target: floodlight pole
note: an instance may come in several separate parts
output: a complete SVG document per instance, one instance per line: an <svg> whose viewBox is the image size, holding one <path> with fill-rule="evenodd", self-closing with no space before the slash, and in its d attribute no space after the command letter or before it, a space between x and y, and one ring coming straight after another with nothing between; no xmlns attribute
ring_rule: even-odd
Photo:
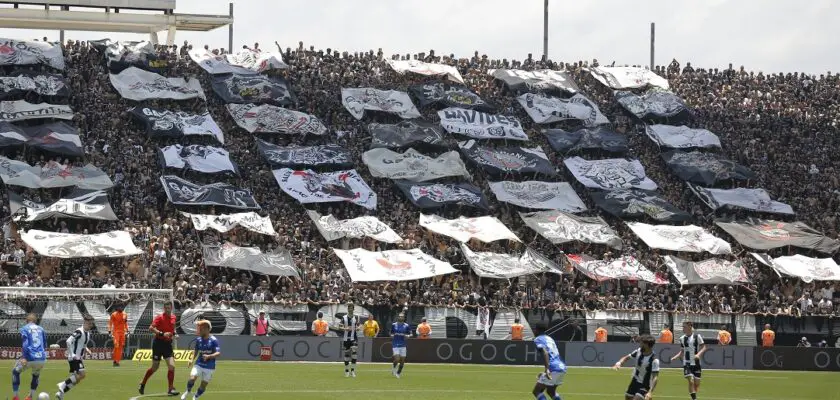
<svg viewBox="0 0 840 400"><path fill-rule="evenodd" d="M651 21L650 28L650 70L654 70L655 66L655 23Z"/></svg>
<svg viewBox="0 0 840 400"><path fill-rule="evenodd" d="M234 3L232 2L230 3L229 4L229 16L231 20L231 21L229 25L229 46L228 51L231 55L233 52L233 43L234 27L233 23L234 9Z"/></svg>
<svg viewBox="0 0 840 400"><path fill-rule="evenodd" d="M549 20L548 16L548 12L549 0L544 0L544 15L543 50L543 61L546 62L548 61L548 20Z"/></svg>

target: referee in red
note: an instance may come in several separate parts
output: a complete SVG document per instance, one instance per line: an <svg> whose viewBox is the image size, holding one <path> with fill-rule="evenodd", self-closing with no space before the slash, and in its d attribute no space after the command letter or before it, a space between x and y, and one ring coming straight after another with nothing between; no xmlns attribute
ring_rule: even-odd
<svg viewBox="0 0 840 400"><path fill-rule="evenodd" d="M139 386L139 392L142 396L145 390L145 386L150 377L158 370L160 363L162 359L166 360L168 368L167 378L168 380L168 395L175 396L179 394L175 389L174 385L175 363L173 346L172 342L175 336L175 331L176 317L172 312L172 303L165 303L163 312L155 317L150 327L150 330L154 336L152 344L152 366L147 370L143 379Z"/></svg>

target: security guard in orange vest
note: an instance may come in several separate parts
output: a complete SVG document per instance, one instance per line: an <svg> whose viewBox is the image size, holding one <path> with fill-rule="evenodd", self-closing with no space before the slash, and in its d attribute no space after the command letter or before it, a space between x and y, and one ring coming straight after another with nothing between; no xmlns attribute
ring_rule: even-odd
<svg viewBox="0 0 840 400"><path fill-rule="evenodd" d="M604 327L600 326L595 330L595 342L598 343L606 343L607 341L608 333L607 331Z"/></svg>
<svg viewBox="0 0 840 400"><path fill-rule="evenodd" d="M417 337L420 339L429 339L431 334L432 334L432 330L425 317L423 317L420 324L417 326L416 331Z"/></svg>
<svg viewBox="0 0 840 400"><path fill-rule="evenodd" d="M312 322L312 331L315 336L319 336L324 337L328 332L328 323L323 320L323 312L318 312L316 320Z"/></svg>
<svg viewBox="0 0 840 400"><path fill-rule="evenodd" d="M510 334L511 340L523 340L524 326L520 322L520 318L515 318L514 324L510 328Z"/></svg>
<svg viewBox="0 0 840 400"><path fill-rule="evenodd" d="M719 345L724 346L728 345L731 343L732 337L730 332L728 332L727 327L726 325L723 325L718 333L718 341Z"/></svg>

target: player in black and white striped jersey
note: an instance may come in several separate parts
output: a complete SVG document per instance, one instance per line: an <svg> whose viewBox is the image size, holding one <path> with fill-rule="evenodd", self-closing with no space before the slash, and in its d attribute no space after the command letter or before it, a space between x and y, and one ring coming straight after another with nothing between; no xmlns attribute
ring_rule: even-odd
<svg viewBox="0 0 840 400"><path fill-rule="evenodd" d="M624 363L630 359L635 360L634 365L635 366L632 378L625 395L625 400L649 400L653 398L653 393L657 385L660 368L659 361L652 349L656 341L651 335L643 335L640 339L640 348L623 357L614 365L613 369L619 370Z"/></svg>
<svg viewBox="0 0 840 400"><path fill-rule="evenodd" d="M86 355L91 354L88 346L91 340L91 331L93 327L94 321L93 317L85 314L83 326L76 329L72 335L66 341L67 345L66 356L68 360L70 376L65 380L58 384L58 391L54 396L60 400L64 399L64 395L81 382L86 377L85 367L83 361Z"/></svg>
<svg viewBox="0 0 840 400"><path fill-rule="evenodd" d="M348 302L347 307L347 313L341 319L340 327L343 331L344 363L345 367L345 377L356 377L356 369L358 345L358 331L361 327L359 317L354 314L354 304Z"/></svg>
<svg viewBox="0 0 840 400"><path fill-rule="evenodd" d="M691 399L697 399L697 393L699 389L702 374L701 359L707 348L701 335L693 331L693 324L689 321L683 322L683 335L678 339L682 350L671 358L671 362L681 357L683 360L683 373L688 382L688 389Z"/></svg>

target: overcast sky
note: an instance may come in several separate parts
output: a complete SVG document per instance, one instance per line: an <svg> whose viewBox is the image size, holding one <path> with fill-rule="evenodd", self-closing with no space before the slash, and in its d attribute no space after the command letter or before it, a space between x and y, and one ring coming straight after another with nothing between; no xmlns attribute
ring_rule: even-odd
<svg viewBox="0 0 840 400"><path fill-rule="evenodd" d="M676 57L683 65L688 61L697 66L725 67L730 63L753 70L820 73L840 70L840 2L829 0L581 0L549 0L549 55L552 60L569 61L598 59L601 63L648 64L650 22L656 22L656 63L664 66ZM477 50L490 57L523 59L531 52L537 58L542 52L543 0L235 0L235 47L256 42L266 49L276 40L284 47L296 47L300 40L307 46L355 51L383 48L386 54L428 51L467 56ZM227 14L229 0L178 0L178 13ZM228 29L223 28L206 33L177 33L176 44L187 40L198 46L227 47ZM147 39L148 35L110 34L95 32L67 32L67 39ZM59 33L44 31L0 30L3 37L24 38L48 37L56 41Z"/></svg>

